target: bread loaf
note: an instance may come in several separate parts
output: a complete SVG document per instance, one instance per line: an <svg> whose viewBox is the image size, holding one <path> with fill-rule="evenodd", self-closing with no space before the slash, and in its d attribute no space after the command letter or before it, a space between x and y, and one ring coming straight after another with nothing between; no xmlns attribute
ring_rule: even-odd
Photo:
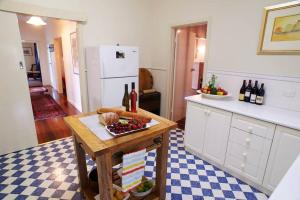
<svg viewBox="0 0 300 200"><path fill-rule="evenodd" d="M99 114L111 112L118 114L124 111L119 109L113 108L99 108L101 109L97 109L97 113Z"/></svg>
<svg viewBox="0 0 300 200"><path fill-rule="evenodd" d="M100 123L101 123L106 126L107 125L112 125L110 124L115 123L119 121L119 115L113 112L106 112L108 113L104 113L99 116Z"/></svg>
<svg viewBox="0 0 300 200"><path fill-rule="evenodd" d="M124 111L120 113L119 114L121 118L136 119L141 120L146 123L149 123L151 121L151 117L146 116L141 114L129 112Z"/></svg>
<svg viewBox="0 0 300 200"><path fill-rule="evenodd" d="M131 119L133 119L132 118L141 120L146 123L148 123L150 122L152 118L142 114L129 112L121 110L122 109L110 108L101 108L97 110L98 115L99 114L110 113L114 113L118 115L119 115L120 118Z"/></svg>

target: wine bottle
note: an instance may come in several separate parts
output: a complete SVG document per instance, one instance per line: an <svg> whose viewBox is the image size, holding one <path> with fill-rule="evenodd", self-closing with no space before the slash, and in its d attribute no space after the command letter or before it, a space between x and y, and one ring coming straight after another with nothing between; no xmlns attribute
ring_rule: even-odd
<svg viewBox="0 0 300 200"><path fill-rule="evenodd" d="M137 112L136 106L137 100L137 94L135 90L135 84L136 83L132 82L132 89L130 94L131 106L131 112Z"/></svg>
<svg viewBox="0 0 300 200"><path fill-rule="evenodd" d="M126 111L130 111L129 100L128 85L129 84L125 84L125 90L122 102L122 107L123 105L126 109Z"/></svg>
<svg viewBox="0 0 300 200"><path fill-rule="evenodd" d="M239 99L240 101L244 101L245 95L246 83L246 79L245 81L244 79L243 84L240 90Z"/></svg>
<svg viewBox="0 0 300 200"><path fill-rule="evenodd" d="M245 90L245 94L244 101L246 102L250 102L250 98L252 89L252 82L253 81L249 80L248 84Z"/></svg>
<svg viewBox="0 0 300 200"><path fill-rule="evenodd" d="M250 103L256 104L254 103L256 103L256 99L258 90L258 81L255 81L255 84L251 91L250 99Z"/></svg>
<svg viewBox="0 0 300 200"><path fill-rule="evenodd" d="M264 83L262 83L260 89L259 89L257 94L256 101L255 103L259 105L262 105L264 101L265 90L264 89Z"/></svg>

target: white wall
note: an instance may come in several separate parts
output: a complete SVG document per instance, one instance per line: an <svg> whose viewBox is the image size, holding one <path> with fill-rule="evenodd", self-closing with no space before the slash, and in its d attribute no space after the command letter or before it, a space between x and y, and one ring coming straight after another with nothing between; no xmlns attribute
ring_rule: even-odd
<svg viewBox="0 0 300 200"><path fill-rule="evenodd" d="M287 2L287 0L228 0L224 1L216 0L126 0L92 0L88 1L80 0L67 0L63 1L57 0L48 1L34 0L14 0L17 2L29 3L33 5L87 13L88 21L84 26L83 40L85 46L104 44L113 44L118 43L126 45L136 45L140 47L140 65L144 67L150 67L160 69L155 71L154 80L159 80L160 84L155 84L156 89L162 92L162 115L166 114L166 96L169 91L166 87L166 83L170 77L170 69L172 53L171 46L171 26L197 22L206 19L211 19L208 26L210 37L208 51L208 61L206 66L210 69L218 69L229 70L277 75L296 75L300 77L299 56L276 56L256 55L263 10L265 6L273 5L278 3Z"/></svg>
<svg viewBox="0 0 300 200"><path fill-rule="evenodd" d="M52 43L53 44L55 38L57 38L61 37L62 39L63 57L65 76L66 83L67 97L68 101L73 105L80 111L82 110L81 103L80 83L79 79L79 75L73 73L73 67L71 53L70 37L70 33L75 32L76 30L76 23L74 22L63 20L48 19L47 24L45 28L46 38L46 40L48 44ZM53 76L57 76L56 72Z"/></svg>
<svg viewBox="0 0 300 200"><path fill-rule="evenodd" d="M278 3L287 2L287 0L228 0L224 1L216 0L150 0L153 4L153 10L152 14L153 18L151 31L152 49L151 54L153 67L167 69L165 77L169 74L170 64L172 54L171 51L171 26L199 22L204 19L210 19L208 26L209 26L208 56L208 61L206 66L210 69L219 69L233 71L251 72L258 73L276 75L300 76L300 56L276 56L256 55L256 50L258 45L258 41L264 6L274 5ZM166 85L160 85L161 88L166 88ZM163 111L165 111L165 106L163 106Z"/></svg>
<svg viewBox="0 0 300 200"><path fill-rule="evenodd" d="M23 41L27 41L36 42L38 45L39 55L41 68L42 78L43 85L51 85L48 63L47 52L47 47L45 37L44 27L42 26L34 26L26 23L26 21L22 18L18 17L20 33L21 34L21 38Z"/></svg>

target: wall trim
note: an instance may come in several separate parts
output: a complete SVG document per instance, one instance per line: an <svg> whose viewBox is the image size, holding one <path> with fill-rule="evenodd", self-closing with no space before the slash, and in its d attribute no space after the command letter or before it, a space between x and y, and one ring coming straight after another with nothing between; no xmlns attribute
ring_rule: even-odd
<svg viewBox="0 0 300 200"><path fill-rule="evenodd" d="M210 70L207 70L207 74L212 74L212 73L225 75L228 76L236 76L248 78L252 78L255 77L260 79L273 80L287 82L300 83L300 76L293 76L275 75L261 74L257 73L243 72L226 70L208 69Z"/></svg>
<svg viewBox="0 0 300 200"><path fill-rule="evenodd" d="M143 67L146 69L152 70L163 71L167 71L167 69L163 68L155 68L147 67Z"/></svg>

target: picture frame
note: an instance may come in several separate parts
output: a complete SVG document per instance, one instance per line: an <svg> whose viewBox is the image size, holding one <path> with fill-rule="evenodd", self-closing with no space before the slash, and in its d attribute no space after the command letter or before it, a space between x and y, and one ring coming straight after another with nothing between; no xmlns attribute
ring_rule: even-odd
<svg viewBox="0 0 300 200"><path fill-rule="evenodd" d="M259 55L300 55L300 1L292 1L286 3L270 6L264 8L263 18L261 28L257 53Z"/></svg>
<svg viewBox="0 0 300 200"><path fill-rule="evenodd" d="M31 47L23 47L23 55L26 56L33 56L33 52Z"/></svg>
<svg viewBox="0 0 300 200"><path fill-rule="evenodd" d="M71 53L72 58L73 72L75 74L79 74L79 51L78 47L77 32L72 32L71 34L70 32L70 37Z"/></svg>

